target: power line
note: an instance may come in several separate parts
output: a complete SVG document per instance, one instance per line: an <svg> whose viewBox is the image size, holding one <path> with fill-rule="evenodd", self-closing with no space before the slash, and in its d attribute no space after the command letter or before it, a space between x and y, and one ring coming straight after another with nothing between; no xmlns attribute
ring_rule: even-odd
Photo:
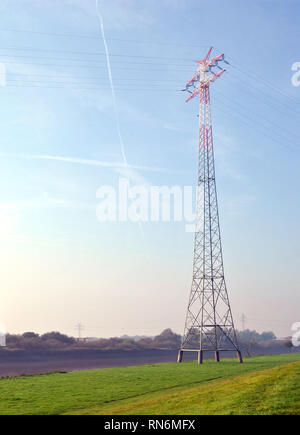
<svg viewBox="0 0 300 435"><path fill-rule="evenodd" d="M60 60L64 61L81 62L91 62L104 63L106 59L99 59L101 60L93 59L80 59L68 58L64 57L62 58L52 57L42 56L44 57L39 56L35 56L29 55L25 56L17 55L4 54L0 55L0 57L11 58L16 59L14 58L29 59L50 60ZM190 65L186 64L162 63L152 62L133 62L131 61L127 63L130 64L139 65L170 66L188 67ZM119 60L113 60L114 64L116 63L120 63L124 64L124 61Z"/></svg>
<svg viewBox="0 0 300 435"><path fill-rule="evenodd" d="M261 82L263 85L271 89L277 93L280 93L281 95L294 101L295 103L300 104L300 100L293 96L285 92L279 87L266 78L259 75L255 72L251 71L252 70L247 67L247 71L241 68L235 64L235 60L232 56L227 56L228 59L232 59L234 63L230 63L231 66L241 72L243 75L248 77L253 80L257 83L257 81Z"/></svg>
<svg viewBox="0 0 300 435"><path fill-rule="evenodd" d="M271 125L273 129L278 130L277 134L281 136L282 138L282 134L286 134L288 138L288 136L294 136L294 139L291 138L287 140L291 141L294 146L294 140L300 141L300 138L284 128L281 124L279 127L276 123L265 117L263 117L263 120L267 122ZM247 112L247 117L249 117L249 113L252 115L256 116L256 112L249 110L249 108L239 102L236 101L231 98L230 99L226 96L218 91L217 90L217 94L221 95L226 99L232 103L239 107L243 110ZM256 119L255 122L257 122Z"/></svg>
<svg viewBox="0 0 300 435"><path fill-rule="evenodd" d="M245 76L248 77L253 80L257 83L258 81L262 83L264 86L269 88L276 92L276 96L279 93L283 96L290 99L294 101L294 103L300 104L300 100L294 96L289 94L281 89L280 87L268 80L264 77L261 76L247 67L247 70L243 69L238 66L239 62L239 61L231 56L226 55L226 59L228 60L233 59L233 63L230 61L230 66L239 71Z"/></svg>
<svg viewBox="0 0 300 435"><path fill-rule="evenodd" d="M9 82L14 82L22 84L25 83L36 83L49 84L53 83L70 84L78 85L82 84L81 82L75 79L75 81L65 80L51 80L47 81L43 80L37 80L11 79L7 79L6 82L11 83ZM93 80L97 80L98 81L94 83L92 82L86 82L85 84L89 85L98 84L104 83L104 84L108 83L107 79L103 78L96 79L98 78L94 78ZM120 85L125 85L127 84L136 88L135 79L134 82L127 83L126 79L121 80L120 82L116 82L117 86ZM147 83L143 83L146 85L150 82L150 86L154 87L158 87L162 90L166 88L162 87L160 83L153 81L155 82L149 81L147 79ZM174 82L178 83L178 80L174 80ZM170 82L166 80L165 82Z"/></svg>
<svg viewBox="0 0 300 435"><path fill-rule="evenodd" d="M218 110L219 110L226 114L229 112L234 116L238 117L239 121L240 122L248 126L252 132L255 125L255 130L259 130L261 134L270 139L270 140L286 150L288 148L294 152L300 151L300 148L293 146L289 145L285 139L281 142L278 137L274 137L270 134L270 130L266 128L266 126L260 122L261 118L254 120L248 117L246 119L245 116L241 115L240 111L234 109L226 104L224 104L224 100L219 100L221 104L219 105Z"/></svg>
<svg viewBox="0 0 300 435"><path fill-rule="evenodd" d="M21 83L17 80L12 79L7 81L10 83L7 87L29 87L59 89L59 88L80 89L100 89L104 90L103 86L93 86L98 84L96 83L90 83L84 84L73 82L54 81L46 83L46 87L43 82L38 80L21 80L25 83ZM173 92L177 92L176 90L170 89L158 89L158 86L151 84L151 88L147 87L137 88L131 89L127 86L131 84L130 84L121 83L116 86L126 86L125 88L118 89L118 90L134 92L133 91L141 92L146 91ZM102 65L97 66L83 65L61 65L63 64L55 65L51 64L11 62L12 61L7 61L7 63L22 64L27 64L39 66L43 65L47 66L56 66L60 67L64 66L77 67L97 68L97 69L102 67ZM143 72L141 73L156 71L163 71L159 69L147 69L127 68L122 66L119 70L133 70ZM242 109L247 111L247 115L249 111L247 107L243 107L240 103L236 103L233 99L231 103L239 105ZM63 85L65 84L69 86L48 86L52 84L50 83L55 83ZM278 125L267 119L265 120L270 123L274 126L274 127L278 129ZM127 80L145 80L141 76L136 79L131 77L131 78ZM283 140L286 140L286 138L282 136L282 129L280 129L280 134ZM271 138L281 145L283 144L269 135ZM268 97L273 99L275 98L265 92ZM174 67L171 71L178 71L182 72L185 70L174 70ZM40 84L44 86L33 86L33 84ZM16 85L10 84L15 81ZM284 103L279 100L280 104L285 104ZM95 77L95 80L101 80L99 79ZM262 128L266 128L264 124ZM294 148L294 141L292 144ZM177 79L176 82L180 82ZM41 75L36 75L37 76L43 76ZM80 59L75 59L78 61ZM74 59L70 59L73 61ZM254 89L256 88L252 86ZM287 140L291 141L290 139Z"/></svg>
<svg viewBox="0 0 300 435"><path fill-rule="evenodd" d="M258 80L263 83L270 88L280 93L284 96L293 99L298 105L300 101L293 96L286 93L280 88L264 78L252 72L248 69L245 71L239 67L233 64L230 65L244 74L245 74L256 81ZM0 48L0 50L19 50L49 52L56 52L73 54L96 55L105 55L105 53L95 52L96 53L77 51L66 51L58 50L40 49L24 47L10 47L8 48ZM43 32L25 30L9 29L0 29L0 31L40 34L59 36L86 37L87 38L98 39L98 36L79 35L63 34L59 34ZM132 40L127 40L115 38L108 39L113 40L126 42L147 43L161 45L188 46L199 47L205 47L209 45L191 45L172 43L150 41ZM191 62L193 61L191 59L183 58L169 58L154 56L149 56L117 54L111 54L111 56L131 57L142 58L154 59L175 60L183 60ZM230 56L227 58L231 59L233 57Z"/></svg>
<svg viewBox="0 0 300 435"><path fill-rule="evenodd" d="M105 65L92 65L66 64L62 64L40 63L29 62L11 61L5 61L6 64L27 65L40 66L61 67L82 68L93 68L91 69L105 68ZM135 68L121 67L117 67L119 71L120 70L134 70L144 72L161 71L159 72L174 72L172 71L181 72L185 72L188 70L186 69L175 69L173 68L169 71L166 69L157 69L141 68L143 69Z"/></svg>
<svg viewBox="0 0 300 435"><path fill-rule="evenodd" d="M101 52L91 52L73 51L44 49L40 49L25 47L0 47L0 50L5 50L28 51L49 52L65 54L74 54L93 55L91 56L97 55L101 55L105 56L105 53ZM167 61L169 60L173 60L186 61L193 62L193 60L189 58L179 58L160 56L151 56L139 55L119 54L112 54L109 56L114 57L128 57L132 58L153 59L159 59Z"/></svg>
<svg viewBox="0 0 300 435"><path fill-rule="evenodd" d="M81 90L109 90L109 87L99 86L86 86L78 84L68 84L68 86L54 86L44 85L41 81L41 86L33 84L38 82L29 82L27 83L34 83L30 85L24 84L8 84L7 87L31 88L46 89L58 89ZM117 86L117 91L134 92L153 92L168 93L166 92L178 93L178 90L155 87L149 88L139 88L135 87L133 88L129 88L127 83L126 87L118 88ZM264 124L261 124L260 128L261 128L265 131L264 135L269 137L273 141L280 145L286 148L288 140L293 146L289 148L294 151L298 151L298 147L294 147L295 143L290 141L292 140L281 135L282 139L282 142L278 140L278 137L275 138L270 135L268 130ZM259 123L257 119L252 119L248 117L245 119L241 116L240 111L236 111L231 108L227 106L227 110L229 109L230 111L239 117L240 121L244 123L252 128L251 120L259 129ZM249 110L245 107L240 106L247 111ZM222 108L219 109L226 113L226 110L222 110Z"/></svg>
<svg viewBox="0 0 300 435"><path fill-rule="evenodd" d="M68 83L68 86L49 86L50 83L44 86L43 82L27 81L33 84L8 84L7 87L29 88L46 89L58 89L81 90L109 90L109 87L99 86L94 86L82 85L74 83ZM116 89L119 91L131 92L153 92L168 93L166 92L178 93L178 90L172 89L161 88L158 86L153 85L147 88L128 87L128 85L119 88L120 84L118 84ZM268 130L264 124L261 124L260 129L261 127L265 131L264 135L268 137L273 141L282 146L287 147L287 141L291 143L292 147L289 148L295 151L300 149L291 141L292 140L281 135L282 141L278 140L278 135L276 138L270 135ZM259 129L259 123L257 119L252 119L248 117L245 119L241 116L240 111L236 111L231 108L227 106L227 110L229 109L230 111L239 117L240 121L244 123L252 128L251 120ZM240 106L247 111L249 110L245 107ZM33 83L40 83L40 85L36 85ZM220 109L226 113L226 110Z"/></svg>
<svg viewBox="0 0 300 435"><path fill-rule="evenodd" d="M9 84L9 85L1 88L4 89L12 87L19 88L26 88L47 89L75 89L73 90L80 89L93 90L97 89L102 90L108 90L111 88L107 87L100 87L93 86L93 87L61 86L49 86L23 85L24 84L18 85L14 85ZM140 92L141 91L162 92L172 92L177 93L181 91L179 90L174 89L152 88L139 88L134 87L130 88L115 88L119 91L128 91L132 92L136 91Z"/></svg>
<svg viewBox="0 0 300 435"><path fill-rule="evenodd" d="M241 318L242 326L242 330L245 331L245 326L247 318L246 318L245 314L242 314Z"/></svg>
<svg viewBox="0 0 300 435"><path fill-rule="evenodd" d="M204 45L199 45L185 44L174 42L170 43L168 42L154 41L136 40L132 40L117 38L107 38L108 41L116 41L128 43L148 44L155 45L164 46L162 45L169 46L174 46L178 47L179 46L186 47L203 48L210 47L210 44L208 43ZM64 37L84 38L89 39L94 39L99 40L99 35L82 35L74 34L56 33L36 31L29 30L11 29L0 29L0 31L5 32L27 33L43 35L47 36Z"/></svg>
<svg viewBox="0 0 300 435"><path fill-rule="evenodd" d="M275 103L278 105L280 105L294 113L297 112L299 115L300 111L290 104L277 97L278 96L277 91L275 95L272 95L272 94L262 90L261 88L252 84L248 85L250 83L244 80L239 76L231 73L230 75L234 78L240 81L248 93L250 95L257 99L257 97L265 104L269 107L274 108L274 106L270 104ZM263 97L267 97L270 101L271 100L270 102L266 101ZM250 89L254 91L254 93L249 92L249 87L250 85Z"/></svg>
<svg viewBox="0 0 300 435"><path fill-rule="evenodd" d="M6 75L10 75L22 77L25 76L26 78L35 77L48 78L53 79L57 79L61 78L70 79L70 74L53 75L41 74L23 74L10 72ZM107 76L82 76L78 75L75 77L71 76L73 80L81 79L94 80L105 79L107 82ZM118 77L118 81L145 81L145 77L125 77L121 76L123 77ZM170 79L166 80L160 79L148 79L147 77L147 83L150 82L162 82L166 83L173 82L177 82L175 83L182 82L178 79ZM24 79L20 78L21 79L16 79L13 81L19 81L17 80L25 81ZM10 79L11 82L14 79Z"/></svg>

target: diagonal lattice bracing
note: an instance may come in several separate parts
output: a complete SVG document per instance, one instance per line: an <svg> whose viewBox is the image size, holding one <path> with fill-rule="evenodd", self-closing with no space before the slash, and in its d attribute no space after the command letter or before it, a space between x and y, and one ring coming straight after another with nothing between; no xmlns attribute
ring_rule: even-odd
<svg viewBox="0 0 300 435"><path fill-rule="evenodd" d="M178 359L181 363L183 351L198 351L198 360L201 364L203 360L203 352L214 351L218 362L220 351L236 351L240 362L243 362L238 345L224 274L223 257L220 230L215 171L213 140L210 101L210 84L225 72L219 67L219 63L225 60L223 55L210 59L211 49L204 59L198 62L200 66L198 71L187 84L186 89L191 94L187 101L199 95L200 99L199 122L198 191L197 195L193 274L191 291L187 311L184 333ZM217 73L212 72L215 67L220 69Z"/></svg>

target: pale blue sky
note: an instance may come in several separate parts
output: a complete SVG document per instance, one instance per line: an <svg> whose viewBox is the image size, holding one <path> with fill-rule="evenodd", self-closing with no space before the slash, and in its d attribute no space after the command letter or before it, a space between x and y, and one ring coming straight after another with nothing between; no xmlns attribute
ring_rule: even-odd
<svg viewBox="0 0 300 435"><path fill-rule="evenodd" d="M182 223L143 224L144 239L139 226L127 223L101 224L96 220L96 190L102 185L116 185L121 172L113 168L71 162L80 159L122 164L122 157L100 30L94 0L2 0L0 7L0 61L7 65L7 87L1 89L0 119L1 129L0 166L3 181L0 186L1 292L0 320L11 332L59 330L73 334L75 324L80 320L86 327L86 335L155 334L167 327L182 332L192 273L193 235L185 233ZM300 320L298 271L300 267L299 206L299 140L300 88L291 86L292 64L300 60L299 45L300 2L289 0L217 0L213 2L198 0L99 0L110 52L122 133L129 164L165 170L134 170L131 174L135 179L155 185L192 185L196 178L197 136L197 101L185 104L185 94L180 92L196 68L195 60L203 57L210 44L224 52L231 65L225 75L213 85L212 97L217 176L227 284L238 328L242 312L248 317L247 326L258 330L272 329L279 335L289 335L291 324ZM68 157L70 161L33 159L29 156L49 156Z"/></svg>

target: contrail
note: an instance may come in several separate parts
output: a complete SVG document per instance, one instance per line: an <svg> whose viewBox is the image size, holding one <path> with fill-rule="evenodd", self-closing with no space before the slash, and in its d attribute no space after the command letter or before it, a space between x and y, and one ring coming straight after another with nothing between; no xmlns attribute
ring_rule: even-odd
<svg viewBox="0 0 300 435"><path fill-rule="evenodd" d="M115 113L117 127L119 139L120 140L121 150L124 162L127 166L127 160L126 156L124 143L121 131L119 113L118 109L116 96L113 79L112 74L110 59L109 51L105 33L103 19L99 6L99 0L96 0L96 9L101 29L101 32L105 50L109 78L111 89L112 94Z"/></svg>
<svg viewBox="0 0 300 435"><path fill-rule="evenodd" d="M72 157L61 156L47 155L40 155L22 154L8 153L0 152L0 156L5 157L9 157L25 159L34 160L46 160L59 161L69 163L86 165L97 166L106 168L119 169L130 169L139 170L147 172L159 172L164 173L168 172L165 169L157 167L152 167L136 165L129 165L123 162L117 163L91 159L87 159Z"/></svg>
<svg viewBox="0 0 300 435"><path fill-rule="evenodd" d="M117 127L118 134L121 148L121 152L123 157L124 164L128 167L128 162L126 156L124 143L121 131L120 121L115 90L113 80L111 67L109 51L107 42L105 34L103 19L99 6L99 0L96 0L96 9L101 29L102 37L105 49L107 64L108 72L110 83L113 100L114 107ZM144 237L144 233L141 222L139 222L139 227L143 239Z"/></svg>

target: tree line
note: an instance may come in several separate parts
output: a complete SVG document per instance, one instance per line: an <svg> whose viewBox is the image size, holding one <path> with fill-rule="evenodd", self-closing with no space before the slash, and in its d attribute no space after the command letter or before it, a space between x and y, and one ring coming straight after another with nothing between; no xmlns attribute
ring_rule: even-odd
<svg viewBox="0 0 300 435"><path fill-rule="evenodd" d="M174 350L179 348L181 343L181 336L175 333L170 329L166 329L160 334L154 337L118 337L94 339L83 339L79 340L73 337L68 336L59 332L50 332L42 335L31 332L17 335L13 334L7 334L6 339L6 350L41 350L96 349L108 351L111 350L125 350L123 351L150 349L157 349ZM274 332L264 332L260 334L256 331L245 330L245 331L238 332L238 336L240 344L245 353L251 356L254 348L260 347L264 348L271 346L284 345L288 347L292 346L289 338L284 342L277 342Z"/></svg>

